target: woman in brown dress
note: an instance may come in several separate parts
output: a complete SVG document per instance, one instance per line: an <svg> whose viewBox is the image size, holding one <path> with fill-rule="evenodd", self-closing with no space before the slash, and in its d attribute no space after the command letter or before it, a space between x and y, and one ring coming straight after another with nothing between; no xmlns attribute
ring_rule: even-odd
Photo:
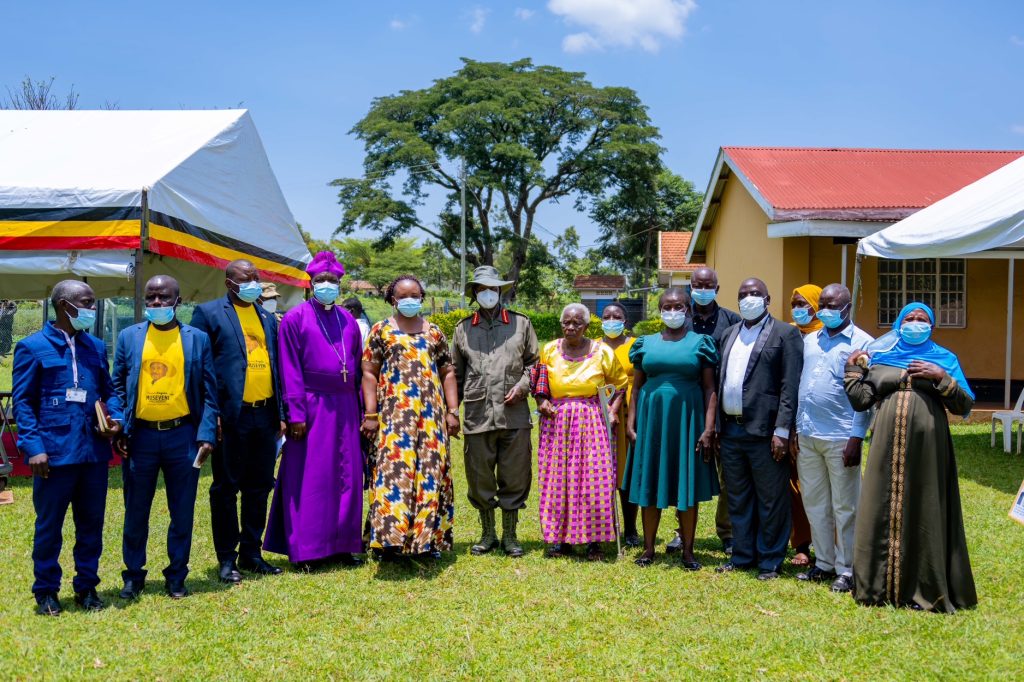
<svg viewBox="0 0 1024 682"><path fill-rule="evenodd" d="M953 446L946 411L965 416L975 401L955 355L929 339L935 315L925 304L911 302L901 312L893 328L899 330L899 340L892 349L868 354L860 350L852 352L845 370L845 389L855 410L862 411L878 406L856 519L853 567L855 600L866 605L888 604L946 613L976 605L977 598L967 550Z"/></svg>

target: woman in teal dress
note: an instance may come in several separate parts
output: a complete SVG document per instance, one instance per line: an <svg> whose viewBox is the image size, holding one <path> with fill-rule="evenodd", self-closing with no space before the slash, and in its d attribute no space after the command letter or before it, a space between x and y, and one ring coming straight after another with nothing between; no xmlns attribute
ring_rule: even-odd
<svg viewBox="0 0 1024 682"><path fill-rule="evenodd" d="M690 311L690 297L682 288L672 287L665 291L658 303L665 331L637 339L629 354L635 369L633 399L629 405L627 432L634 445L626 464L624 483L629 501L641 506L644 537L644 551L636 561L638 566L648 566L653 562L655 541L662 509L674 506L683 533L682 566L689 570L699 570L702 566L694 559L693 548L699 502L711 500L720 490L712 454L714 420L717 409L717 389L715 379L717 356L714 340L709 336L689 331L685 320Z"/></svg>

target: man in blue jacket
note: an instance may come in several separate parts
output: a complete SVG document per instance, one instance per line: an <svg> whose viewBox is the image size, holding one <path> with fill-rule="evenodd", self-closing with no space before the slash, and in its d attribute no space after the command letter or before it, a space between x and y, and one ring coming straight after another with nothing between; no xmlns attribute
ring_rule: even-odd
<svg viewBox="0 0 1024 682"><path fill-rule="evenodd" d="M99 433L96 402L104 402L111 418L105 420L109 438L120 433L121 411L112 387L103 341L84 332L93 325L96 316L94 291L86 283L65 279L52 289L51 302L56 315L55 323L46 322L43 329L22 340L15 346L13 372L13 408L19 436L18 445L33 470L33 502L36 514L33 554L35 581L32 589L41 615L56 616L63 610L57 597L62 577L59 557L62 546L62 532L68 506L72 506L76 540L74 550L76 573L73 583L76 604L90 611L105 608L96 591L108 481L108 463L111 457L111 443Z"/></svg>
<svg viewBox="0 0 1024 682"><path fill-rule="evenodd" d="M123 539L124 587L119 595L124 599L136 599L145 587L146 550L150 514L159 472L163 472L170 518L167 540L168 565L164 570L166 592L177 600L189 594L185 586L192 540L194 512L200 469L212 451L217 429L216 382L209 339L204 332L178 322L175 317L181 294L177 282L167 275L150 278L145 289L145 322L124 329L117 338L113 382L124 415L122 444L128 456L123 468L125 508Z"/></svg>
<svg viewBox="0 0 1024 682"><path fill-rule="evenodd" d="M219 442L212 455L213 482L210 488L211 519L215 549L219 564L219 580L232 585L241 581L240 569L262 575L280 574L283 570L263 560L261 550L267 515L267 500L273 488L278 439L285 429L277 360L278 319L257 304L263 290L258 269L249 260L235 260L225 270L226 296L197 306L193 312L192 325L210 337L218 384L218 402L220 417ZM239 492L241 521L239 525Z"/></svg>

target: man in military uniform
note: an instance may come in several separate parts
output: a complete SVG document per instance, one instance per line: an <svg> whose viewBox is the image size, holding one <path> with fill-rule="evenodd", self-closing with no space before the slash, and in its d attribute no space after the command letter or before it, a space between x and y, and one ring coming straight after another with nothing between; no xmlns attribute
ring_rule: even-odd
<svg viewBox="0 0 1024 682"><path fill-rule="evenodd" d="M494 266L482 266L475 269L465 292L479 304L479 310L458 323L453 336L452 351L461 399L464 403L465 463L469 501L479 512L483 531L480 541L470 549L475 556L488 553L500 545L509 557L521 557L523 552L516 535L519 509L525 507L531 484L531 421L527 399L530 385L530 369L538 360L538 340L529 318L504 308L500 298L514 283L500 279ZM502 511L502 536L500 544L496 533L495 510L499 506Z"/></svg>

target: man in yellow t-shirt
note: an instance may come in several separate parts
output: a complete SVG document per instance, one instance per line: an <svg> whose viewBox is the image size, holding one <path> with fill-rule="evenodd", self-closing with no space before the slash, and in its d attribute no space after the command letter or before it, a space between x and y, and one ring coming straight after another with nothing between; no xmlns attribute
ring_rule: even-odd
<svg viewBox="0 0 1024 682"><path fill-rule="evenodd" d="M185 383L184 356L180 332L177 327L164 331L151 324L145 337L135 414L136 418L150 422L167 422L188 416L189 412L185 391Z"/></svg>
<svg viewBox="0 0 1024 682"><path fill-rule="evenodd" d="M262 559L262 539L266 524L268 497L273 488L278 439L284 428L277 369L277 319L257 303L263 292L258 269L246 259L229 263L225 271L226 296L197 306L193 313L192 324L210 336L218 382L218 401L221 413L221 439L213 455L213 483L210 489L211 519L221 581L231 584L242 581L240 569L259 574L276 574L282 571Z"/></svg>

